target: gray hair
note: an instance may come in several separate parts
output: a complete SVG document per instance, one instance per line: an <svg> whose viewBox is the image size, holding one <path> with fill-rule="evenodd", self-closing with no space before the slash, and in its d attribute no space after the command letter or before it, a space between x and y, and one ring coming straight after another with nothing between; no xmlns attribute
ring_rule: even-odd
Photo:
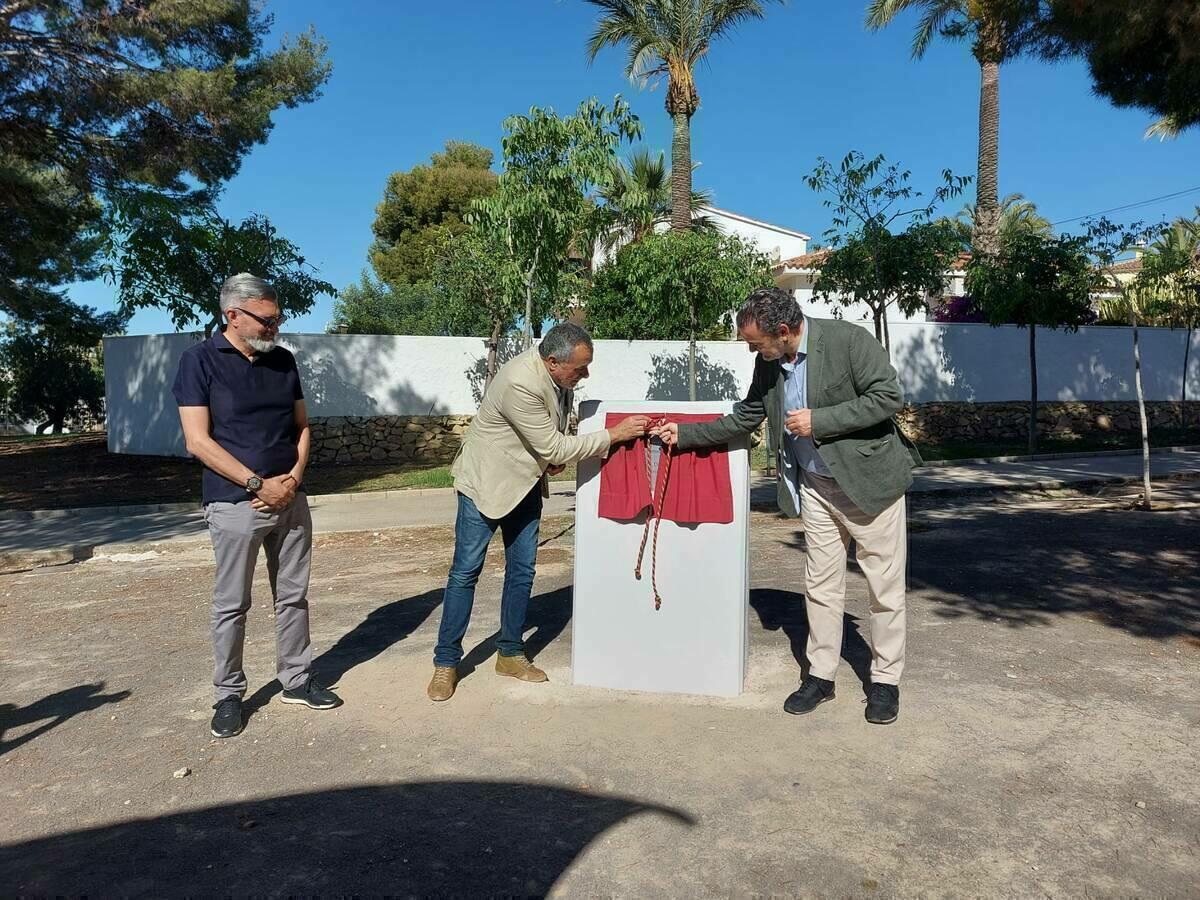
<svg viewBox="0 0 1200 900"><path fill-rule="evenodd" d="M276 291L270 283L259 277L252 274L243 272L227 278L220 289L220 311L225 312L245 301L260 299L265 299L278 302Z"/></svg>
<svg viewBox="0 0 1200 900"><path fill-rule="evenodd" d="M739 330L753 321L764 335L773 337L779 335L782 326L787 325L792 332L798 330L804 318L802 310L791 291L776 286L757 289L749 295L737 312L736 321Z"/></svg>
<svg viewBox="0 0 1200 900"><path fill-rule="evenodd" d="M590 351L593 347L592 339L586 330L577 324L569 322L563 322L551 328L544 336L538 348L540 356L544 359L553 358L561 362L569 360L573 354L576 346L583 343Z"/></svg>

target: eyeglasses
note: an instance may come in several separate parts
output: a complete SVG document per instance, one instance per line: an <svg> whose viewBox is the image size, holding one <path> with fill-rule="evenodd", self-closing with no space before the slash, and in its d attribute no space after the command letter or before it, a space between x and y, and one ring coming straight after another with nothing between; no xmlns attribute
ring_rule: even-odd
<svg viewBox="0 0 1200 900"><path fill-rule="evenodd" d="M261 317L244 309L235 307L236 310L248 316L265 327L270 328L277 328L287 321L287 314L280 314L276 316L265 317Z"/></svg>

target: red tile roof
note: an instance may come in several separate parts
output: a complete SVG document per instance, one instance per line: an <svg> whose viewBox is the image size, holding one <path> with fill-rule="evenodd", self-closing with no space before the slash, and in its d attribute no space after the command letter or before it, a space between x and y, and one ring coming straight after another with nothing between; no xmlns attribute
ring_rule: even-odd
<svg viewBox="0 0 1200 900"><path fill-rule="evenodd" d="M776 273L786 270L801 270L819 268L830 253L831 249L825 248L780 261L773 266ZM952 272L964 271L971 258L971 253L963 252L958 254L954 261L948 266L947 271Z"/></svg>
<svg viewBox="0 0 1200 900"><path fill-rule="evenodd" d="M821 249L780 261L773 266L776 271L788 269L811 269L819 266L831 252L829 249Z"/></svg>

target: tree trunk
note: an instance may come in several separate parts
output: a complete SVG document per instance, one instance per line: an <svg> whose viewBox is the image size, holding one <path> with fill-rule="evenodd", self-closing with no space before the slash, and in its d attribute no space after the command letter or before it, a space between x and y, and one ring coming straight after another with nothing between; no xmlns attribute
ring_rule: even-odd
<svg viewBox="0 0 1200 900"><path fill-rule="evenodd" d="M496 374L498 357L498 343L503 322L499 319L494 319L492 332L488 343L487 370L482 396L486 396L486 393Z"/></svg>
<svg viewBox="0 0 1200 900"><path fill-rule="evenodd" d="M1036 357L1036 325L1030 324L1029 329L1029 349L1031 389L1029 420L1028 450L1031 455L1037 452L1037 425L1038 383Z"/></svg>
<svg viewBox="0 0 1200 900"><path fill-rule="evenodd" d="M882 344L884 343L884 338L882 320L883 318L881 310L872 305L872 311L874 331L876 339Z"/></svg>
<svg viewBox="0 0 1200 900"><path fill-rule="evenodd" d="M1188 328L1185 335L1185 351L1183 361L1183 371L1181 401L1181 429L1187 429L1187 412L1186 408L1187 396L1187 387L1188 371L1190 347L1192 339L1192 329Z"/></svg>
<svg viewBox="0 0 1200 900"><path fill-rule="evenodd" d="M883 346L890 359L890 330L886 314L886 306L882 317L883 339Z"/></svg>
<svg viewBox="0 0 1200 900"><path fill-rule="evenodd" d="M972 251L978 256L995 256L999 251L998 158L999 110L999 64L993 62L981 63L981 81L979 115L979 141L977 165L977 198L974 217L974 231L972 237Z"/></svg>
<svg viewBox="0 0 1200 900"><path fill-rule="evenodd" d="M1141 373L1139 338L1137 319L1136 314L1131 311L1130 322L1132 329L1135 371L1135 383L1138 405L1142 440L1143 472L1143 508L1147 510L1152 509L1152 499L1150 477L1150 454L1149 435Z"/></svg>
<svg viewBox="0 0 1200 900"><path fill-rule="evenodd" d="M690 117L684 112L678 112L673 116L674 125L672 145L671 192L672 199L671 216L671 230L675 232L687 232L691 226L692 167L690 147Z"/></svg>
<svg viewBox="0 0 1200 900"><path fill-rule="evenodd" d="M689 352L688 365L689 399L694 402L697 398L696 353L696 326L695 303L692 299L689 303Z"/></svg>

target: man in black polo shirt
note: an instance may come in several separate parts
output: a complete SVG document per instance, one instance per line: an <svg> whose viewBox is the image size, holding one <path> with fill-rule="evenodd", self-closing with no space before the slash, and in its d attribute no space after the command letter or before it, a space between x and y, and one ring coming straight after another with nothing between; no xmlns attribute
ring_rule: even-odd
<svg viewBox="0 0 1200 900"><path fill-rule="evenodd" d="M216 561L212 616L216 702L210 732L217 737L233 737L243 729L242 699L248 684L242 665L246 615L251 605L251 587L259 550L264 547L274 598L277 638L277 674L284 702L302 704L317 710L340 706L341 700L312 677L307 594L311 552L311 518L302 482L312 439L294 355L275 344L283 318L272 286L246 272L227 279L220 290L220 308L227 321L225 328L182 354L173 390L179 409L187 450L204 464L202 494Z"/></svg>

